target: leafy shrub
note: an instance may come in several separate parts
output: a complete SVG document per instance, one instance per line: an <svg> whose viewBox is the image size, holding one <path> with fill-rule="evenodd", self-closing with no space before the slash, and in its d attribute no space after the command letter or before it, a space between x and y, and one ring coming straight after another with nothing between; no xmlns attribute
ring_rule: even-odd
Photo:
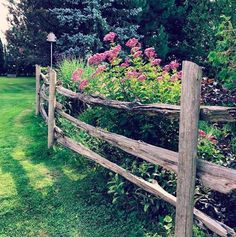
<svg viewBox="0 0 236 237"><path fill-rule="evenodd" d="M82 68L76 70L73 74L73 81L79 85L79 89L91 94L98 94L113 99L129 101L140 101L146 103L153 103L157 102L177 104L180 98L181 84L180 80L181 76L181 72L178 72L179 63L177 61L173 61L164 67L160 66L161 60L158 58L154 48L148 48L143 51L140 44L137 39L134 38L129 40L126 45L130 50L130 54L126 56L121 47L114 42L116 34L112 32L104 37L104 40L110 42L110 49L104 52L93 55L88 59L88 64L96 66L96 70L88 80L84 80L83 77L84 72Z"/></svg>
<svg viewBox="0 0 236 237"><path fill-rule="evenodd" d="M218 32L217 32L216 36L218 39L216 43L216 47L215 50L210 52L208 57L213 66L217 68L218 74L218 78L226 87L231 88L235 88L236 82L236 30L231 21L230 22L230 17L222 16L221 15L222 21L218 28Z"/></svg>
<svg viewBox="0 0 236 237"><path fill-rule="evenodd" d="M221 83L217 82L216 80L204 77L202 81L201 94L201 103L205 105L209 105L228 106L234 106L236 103L236 91L230 90L222 86Z"/></svg>
<svg viewBox="0 0 236 237"><path fill-rule="evenodd" d="M70 78L69 86L76 90L84 93L101 95L111 99L130 101L139 101L143 103L157 103L155 102L178 104L180 99L181 77L181 72L178 72L179 64L175 61L162 67L153 48L149 48L142 52L140 43L135 39L130 40L125 44L132 49L128 56L123 53L120 46L115 44L114 40L116 36L114 33L110 33L103 39L110 42L111 49L103 53L95 54L89 58L90 70L93 71L92 75L85 77L87 68L83 67L75 68L68 78ZM142 140L151 144L177 151L178 145L178 122L167 119L160 116L150 116L131 113L116 110L108 108L89 107L79 114L80 119L94 126L138 140ZM76 139L87 145L94 150L117 164L148 181L157 182L167 191L175 195L176 185L176 177L174 173L169 172L158 166L150 164L109 145L105 142L92 138L81 131ZM111 197L113 203L122 207L126 210L143 210L148 216L160 218L173 215L173 208L162 200L138 188L119 176L108 171L104 170L104 173L107 180L107 192ZM220 150L218 143L221 138L226 134L222 131L203 122L200 126L199 150L198 155L204 159L210 161L220 164L227 163L229 159ZM200 200L209 195L209 190L204 191L198 186L200 195L196 200L201 208ZM166 223L161 222L166 233L171 233L172 229L172 220Z"/></svg>
<svg viewBox="0 0 236 237"><path fill-rule="evenodd" d="M90 67L83 62L82 60L65 58L65 59L61 61L58 65L58 76L63 84L63 86L72 90L77 90L76 84L71 80L73 72L74 72L79 68L83 69L83 74L84 78L88 78L94 71L92 67Z"/></svg>

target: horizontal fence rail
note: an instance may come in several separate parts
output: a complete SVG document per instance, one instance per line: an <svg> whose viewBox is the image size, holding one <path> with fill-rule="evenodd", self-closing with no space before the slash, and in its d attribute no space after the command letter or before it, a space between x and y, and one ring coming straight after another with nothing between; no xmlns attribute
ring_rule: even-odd
<svg viewBox="0 0 236 237"><path fill-rule="evenodd" d="M70 98L77 99L85 103L90 105L105 106L117 109L126 110L124 111L133 112L144 113L152 115L163 115L170 118L174 119L178 119L180 115L180 106L176 105L164 104L159 103L153 104L142 104L138 102L127 102L112 100L98 96L87 95L82 93L77 93L65 88L62 86L58 86L56 91L60 94ZM214 122L236 122L236 107L209 106L200 106L200 120L204 120Z"/></svg>
<svg viewBox="0 0 236 237"><path fill-rule="evenodd" d="M131 139L124 136L113 133L107 132L101 129L92 126L81 121L58 109L57 108L57 112L63 117L69 121L78 128L82 129L91 135L100 139L108 142L114 146L118 147L126 152L142 159L156 165L159 165L170 171L178 172L178 153L173 151L168 150L163 148L157 147L144 142ZM203 185L221 193L228 193L235 189L236 189L236 170L224 167L202 160L198 160L197 177L202 181Z"/></svg>
<svg viewBox="0 0 236 237"><path fill-rule="evenodd" d="M49 127L53 134L48 134L52 142L56 142L69 149L83 156L122 176L129 181L148 192L162 199L176 207L178 203L178 198L167 192L158 184L156 180L149 182L131 173L127 170L101 156L79 143L66 136L63 132L55 123L55 116L57 115L65 119L77 128L83 130L92 136L107 142L116 147L130 154L156 165L158 165L177 174L179 165L178 159L179 153L162 148L140 141L128 138L124 136L108 132L100 128L95 127L85 123L73 117L64 111L64 106L56 101L55 97L52 92L50 94L50 83L54 84L57 93L73 99L77 99L87 104L92 105L105 106L131 112L135 112L159 115L164 115L170 118L178 119L180 115L180 106L161 104L143 105L139 103L134 103L111 100L95 96L90 96L83 94L74 92L65 88L61 85L56 85L56 78L52 78L53 73L49 71L48 75L42 74L39 66L36 67L36 86L36 111L39 111L46 122L51 124ZM197 167L196 174L202 185L216 191L223 193L229 193L236 189L236 170L220 166L197 158L196 163ZM200 120L232 122L236 121L235 113L236 108L221 107L215 106L201 106ZM193 208L194 219L202 222L205 227L222 237L235 237L236 235L233 229L226 225L217 221L195 208ZM183 227L179 226L179 232L175 237L185 237L187 234L181 236L180 231L184 232ZM50 103L53 104L50 111ZM192 227L188 229L191 231Z"/></svg>

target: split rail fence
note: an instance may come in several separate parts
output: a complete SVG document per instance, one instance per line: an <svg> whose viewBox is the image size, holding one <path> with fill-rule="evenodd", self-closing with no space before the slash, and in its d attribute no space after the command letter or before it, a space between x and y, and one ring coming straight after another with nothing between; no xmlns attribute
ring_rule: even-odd
<svg viewBox="0 0 236 237"><path fill-rule="evenodd" d="M63 87L57 80L57 75L55 70L49 69L46 75L42 74L40 66L36 65L36 116L40 113L48 124L48 148L52 147L56 142L62 145L116 173L148 192L162 199L176 207L175 234L176 237L192 237L192 230L193 220L199 220L206 227L218 235L223 237L236 236L235 231L228 226L210 217L194 207L194 199L195 181L197 177L204 186L216 191L227 194L236 190L236 170L220 166L197 158L198 124L199 119L214 122L236 122L236 107L204 106L200 106L200 97L202 72L200 67L192 62L183 61L183 72L181 98L181 105L157 104L143 104L135 102L124 102L112 100L97 96L89 95L82 93L76 93ZM118 134L108 132L104 130L85 123L73 117L63 110L63 105L56 101L56 94L62 95L68 98L75 99L89 105L102 106L119 109L128 112L165 116L174 119L179 119L180 126L179 131L179 151L176 152L148 144L138 140L134 140ZM156 182L149 182L131 173L127 170L108 160L79 143L66 136L60 128L55 123L55 117L56 115L64 118L76 127L85 131L89 134L97 138L101 139L126 152L151 163L160 166L177 174L177 197L167 192ZM47 109L44 107L47 103Z"/></svg>

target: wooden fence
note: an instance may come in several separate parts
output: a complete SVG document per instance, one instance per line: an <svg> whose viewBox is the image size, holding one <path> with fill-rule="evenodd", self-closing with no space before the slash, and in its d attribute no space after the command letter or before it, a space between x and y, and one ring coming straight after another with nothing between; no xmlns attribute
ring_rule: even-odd
<svg viewBox="0 0 236 237"><path fill-rule="evenodd" d="M193 219L197 219L213 232L223 237L236 236L234 230L226 225L217 221L195 208L193 203L194 199L195 182L196 176L204 186L216 191L227 194L236 189L236 170L220 166L197 158L198 124L198 119L217 122L236 122L236 107L204 106L200 106L200 90L202 73L200 67L192 62L183 61L183 71L181 101L181 106L165 104L153 104L145 105L135 102L124 102L112 100L97 96L88 95L81 93L76 93L63 87L57 80L57 76L55 70L49 69L48 74L44 75L41 71L40 66L36 66L36 116L40 113L48 124L48 148L52 147L56 142L80 154L110 170L122 176L126 179L148 192L166 201L176 207L175 234L176 237L192 237L192 229ZM124 136L108 132L102 129L94 127L75 118L63 111L63 105L56 101L56 93L72 99L76 99L86 104L114 108L130 112L165 116L174 119L179 119L180 126L179 133L179 153L145 143L141 141L131 139ZM173 171L178 175L177 184L177 197L167 192L156 182L149 182L131 173L127 170L108 160L79 143L64 135L63 131L55 124L55 115L63 117L76 127L85 131L91 135L107 142L114 146L119 148L126 152L153 164L161 166L168 170ZM45 103L48 103L47 112L45 108Z"/></svg>

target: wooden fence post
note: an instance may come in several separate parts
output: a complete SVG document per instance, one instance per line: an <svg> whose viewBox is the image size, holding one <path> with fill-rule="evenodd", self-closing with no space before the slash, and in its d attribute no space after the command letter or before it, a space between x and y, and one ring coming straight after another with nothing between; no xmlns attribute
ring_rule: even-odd
<svg viewBox="0 0 236 237"><path fill-rule="evenodd" d="M40 79L41 69L39 65L36 65L36 101L35 114L38 115L39 115L40 107Z"/></svg>
<svg viewBox="0 0 236 237"><path fill-rule="evenodd" d="M182 71L183 69L181 100L180 122L179 135L179 147L178 168L177 191L177 197L175 229L175 237L191 237L192 235L193 216L194 196L195 187L196 167L197 150L198 132L198 126L200 106L200 97L201 87L202 71L200 67L194 63L188 61L184 61Z"/></svg>
<svg viewBox="0 0 236 237"><path fill-rule="evenodd" d="M56 90L56 73L53 69L49 69L49 84L50 82L49 89L49 93L48 110L48 148L50 148L53 146L54 140L55 119L55 112L56 98L55 94Z"/></svg>

